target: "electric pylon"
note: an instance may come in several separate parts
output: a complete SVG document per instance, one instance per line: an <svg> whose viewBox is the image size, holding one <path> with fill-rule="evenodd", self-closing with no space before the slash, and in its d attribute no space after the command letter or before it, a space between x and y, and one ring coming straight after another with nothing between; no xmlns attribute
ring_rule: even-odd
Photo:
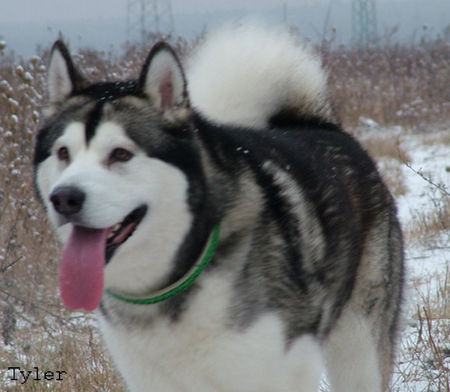
<svg viewBox="0 0 450 392"><path fill-rule="evenodd" d="M353 46L365 47L369 45L376 45L377 37L376 11L375 6L375 0L352 0L352 42Z"/></svg>
<svg viewBox="0 0 450 392"><path fill-rule="evenodd" d="M126 34L128 42L139 41L143 44L145 44L149 31L165 35L174 34L174 20L170 0L127 0Z"/></svg>

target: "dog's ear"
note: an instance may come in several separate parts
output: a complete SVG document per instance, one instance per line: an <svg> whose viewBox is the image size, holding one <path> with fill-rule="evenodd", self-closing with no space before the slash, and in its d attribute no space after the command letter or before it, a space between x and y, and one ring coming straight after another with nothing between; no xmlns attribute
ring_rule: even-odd
<svg viewBox="0 0 450 392"><path fill-rule="evenodd" d="M68 50L66 46L62 41L58 40L54 44L51 51L50 60L48 70L48 76L47 80L48 84L48 90L50 105L56 105L62 102L73 93L77 91L80 87L82 82L82 78L74 66Z"/></svg>
<svg viewBox="0 0 450 392"><path fill-rule="evenodd" d="M186 80L183 69L179 60L173 49L167 43L161 42L153 47L144 64L139 80L139 90L150 98L151 103L159 112L164 114L174 109L188 106L188 97L186 84Z"/></svg>

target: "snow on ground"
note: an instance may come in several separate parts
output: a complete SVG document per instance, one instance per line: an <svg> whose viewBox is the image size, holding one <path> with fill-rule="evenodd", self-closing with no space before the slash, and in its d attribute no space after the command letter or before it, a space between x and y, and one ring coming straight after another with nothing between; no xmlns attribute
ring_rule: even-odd
<svg viewBox="0 0 450 392"><path fill-rule="evenodd" d="M402 168L405 181L408 190L406 194L397 198L399 217L404 228L414 224L414 217L420 214L426 213L436 209L442 202L442 192L437 187L432 185L416 172L420 172L426 177L450 192L450 146L438 142L431 144L423 144L424 135L411 135L402 141L402 146L408 153L411 159L410 167L403 164ZM419 244L405 247L408 273L410 278L415 278L445 273L450 264L450 231L443 231L438 238L434 238L426 245ZM433 136L438 140L439 133Z"/></svg>
<svg viewBox="0 0 450 392"><path fill-rule="evenodd" d="M448 297L450 281L450 231L440 231L440 236L431 239L425 244L408 242L405 250L407 290L405 296L404 327L401 337L400 350L393 380L392 391L399 392L444 391L449 389L444 380L449 378L450 362L450 343L448 339L450 327L450 320L446 318L427 321L425 311L428 306L448 307L449 299ZM393 137L399 138L401 147L405 150L410 158L409 166L403 163L401 168L407 190L405 194L397 198L399 217L404 230L414 225L416 216L438 210L450 189L450 145L438 141L449 130L434 133L430 136L426 134L409 134L397 128L392 130ZM440 366L436 366L436 346L440 353ZM431 184L427 179L440 186L441 190L436 186ZM446 314L448 318L448 308Z"/></svg>
<svg viewBox="0 0 450 392"><path fill-rule="evenodd" d="M438 142L439 133L434 137L437 141L431 145L429 138L427 144L423 143L424 135L410 135L402 140L402 146L408 153L411 158L411 168L405 165L402 167L408 191L405 195L399 197L397 201L399 210L399 216L403 225L409 224L415 213L429 211L434 208L433 201L437 197L438 189L434 187L422 177L412 170L422 173L436 184L442 184L447 187L447 191L450 192L450 146Z"/></svg>

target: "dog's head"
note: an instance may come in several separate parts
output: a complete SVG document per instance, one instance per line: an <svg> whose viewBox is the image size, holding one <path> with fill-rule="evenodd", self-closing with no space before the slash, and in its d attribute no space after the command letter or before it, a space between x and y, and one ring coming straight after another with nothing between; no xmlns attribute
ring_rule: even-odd
<svg viewBox="0 0 450 392"><path fill-rule="evenodd" d="M88 83L76 68L65 45L58 41L52 49L48 73L49 105L44 114L45 123L38 133L35 152L36 186L49 216L65 244L61 263L60 280L62 297L68 308L92 310L99 305L106 281L106 286L132 292L146 289L164 279L170 268L169 263L192 223L195 198L189 195L190 190L202 185L200 158L194 147L194 132L191 125L189 103L184 72L174 51L165 43L159 43L151 51L145 62L140 75L135 81Z"/></svg>

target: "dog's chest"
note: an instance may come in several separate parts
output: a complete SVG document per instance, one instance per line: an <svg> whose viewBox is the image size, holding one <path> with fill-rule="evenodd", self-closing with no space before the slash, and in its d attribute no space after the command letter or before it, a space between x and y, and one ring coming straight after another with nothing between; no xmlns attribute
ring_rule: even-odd
<svg viewBox="0 0 450 392"><path fill-rule="evenodd" d="M104 336L114 360L131 391L186 392L211 391L232 392L295 391L305 371L310 372L310 366L319 362L318 346L311 337L307 336L301 338L288 348L283 335L283 326L279 318L274 314L268 314L262 317L251 326L243 330L230 327L227 321L227 309L231 296L226 292L223 281L216 281L209 279L208 285L215 286L221 295L213 297L207 295L207 289L196 298L185 313L181 321L172 324L166 320L153 322L149 328L133 330L132 326L113 327L101 322Z"/></svg>

